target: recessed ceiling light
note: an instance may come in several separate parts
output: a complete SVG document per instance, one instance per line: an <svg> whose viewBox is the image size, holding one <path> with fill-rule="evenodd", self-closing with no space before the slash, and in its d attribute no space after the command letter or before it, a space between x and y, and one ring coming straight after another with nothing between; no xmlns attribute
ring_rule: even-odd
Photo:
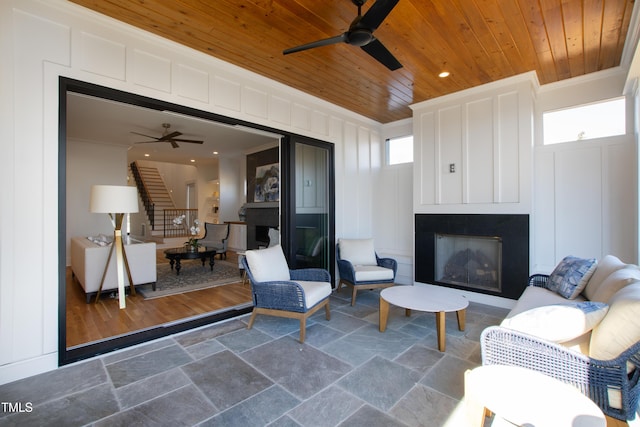
<svg viewBox="0 0 640 427"><path fill-rule="evenodd" d="M218 151L213 151L213 154L216 155L218 154Z"/></svg>
<svg viewBox="0 0 640 427"><path fill-rule="evenodd" d="M197 161L195 159L191 159L191 160L189 161L193 163Z"/></svg>
<svg viewBox="0 0 640 427"><path fill-rule="evenodd" d="M443 71L438 75L440 78L444 78L449 76L450 74L451 73L447 71Z"/></svg>
<svg viewBox="0 0 640 427"><path fill-rule="evenodd" d="M146 157L150 157L150 154L146 153L143 155Z"/></svg>

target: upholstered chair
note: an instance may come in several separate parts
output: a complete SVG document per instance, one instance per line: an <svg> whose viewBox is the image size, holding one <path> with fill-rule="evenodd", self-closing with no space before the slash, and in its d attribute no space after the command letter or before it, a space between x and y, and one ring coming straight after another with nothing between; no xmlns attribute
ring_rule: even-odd
<svg viewBox="0 0 640 427"><path fill-rule="evenodd" d="M268 236L269 240L268 247L272 247L280 244L280 233L278 229L273 227L270 227L268 231Z"/></svg>
<svg viewBox="0 0 640 427"><path fill-rule="evenodd" d="M373 239L339 239L337 247L336 255L340 279L337 288L337 292L339 292L343 284L352 288L352 293L351 306L355 305L357 290L366 290L389 287L394 285L397 268L397 262L391 258L380 258L375 251Z"/></svg>
<svg viewBox="0 0 640 427"><path fill-rule="evenodd" d="M229 224L221 224L205 223L205 234L203 238L198 241L203 246L210 249L216 249L216 254L219 254L221 259L226 258L227 247L229 231Z"/></svg>
<svg viewBox="0 0 640 427"><path fill-rule="evenodd" d="M331 277L327 270L314 268L290 270L280 244L268 248L257 250L247 250L241 262L250 282L254 307L247 328L252 328L257 314L261 314L282 317L298 319L300 323L300 342L304 344L306 329L306 319L324 306L326 319L330 319L329 299L331 292Z"/></svg>

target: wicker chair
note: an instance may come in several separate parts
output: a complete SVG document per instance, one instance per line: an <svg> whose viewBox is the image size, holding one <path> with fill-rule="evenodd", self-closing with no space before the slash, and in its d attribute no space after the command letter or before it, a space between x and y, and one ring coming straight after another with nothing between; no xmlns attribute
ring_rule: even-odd
<svg viewBox="0 0 640 427"><path fill-rule="evenodd" d="M340 278L336 291L339 292L343 284L352 288L352 293L351 306L355 305L357 291L363 289L372 289L389 287L394 285L397 268L397 261L391 258L380 258L374 250L372 239L339 239L336 251L337 262Z"/></svg>
<svg viewBox="0 0 640 427"><path fill-rule="evenodd" d="M486 365L503 365L524 367L543 373L566 383L572 384L597 404L605 414L620 420L632 420L636 414L640 392L640 341L612 360L597 360L558 344L529 335L499 326L492 326L485 329L481 335L482 363ZM633 366L633 370L628 374L628 366Z"/></svg>
<svg viewBox="0 0 640 427"><path fill-rule="evenodd" d="M247 328L251 330L257 314L299 319L300 323L300 342L304 344L306 329L306 319L324 306L326 319L330 320L329 298L331 293L331 278L328 270L316 268L289 270L281 246L277 245L266 249L246 251L245 256L241 262L251 284L252 296L254 307Z"/></svg>

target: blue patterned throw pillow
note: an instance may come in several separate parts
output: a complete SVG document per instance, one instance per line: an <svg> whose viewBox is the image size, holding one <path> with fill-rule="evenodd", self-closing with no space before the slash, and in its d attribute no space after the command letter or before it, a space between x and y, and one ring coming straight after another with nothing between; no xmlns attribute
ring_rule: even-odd
<svg viewBox="0 0 640 427"><path fill-rule="evenodd" d="M555 292L568 299L574 299L582 292L596 268L597 264L596 259L585 259L572 256L567 256L558 264L549 277L547 288Z"/></svg>

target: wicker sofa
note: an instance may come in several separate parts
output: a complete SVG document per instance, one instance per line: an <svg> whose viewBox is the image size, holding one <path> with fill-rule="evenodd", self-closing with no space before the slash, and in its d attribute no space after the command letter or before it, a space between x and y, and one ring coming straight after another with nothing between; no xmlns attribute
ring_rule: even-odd
<svg viewBox="0 0 640 427"><path fill-rule="evenodd" d="M637 413L640 390L640 268L635 265L626 264L609 254L595 266L582 291L570 300L559 294L551 284L549 275L536 274L529 278L529 285L500 326L493 326L484 330L481 336L482 358L484 364L494 364L520 366L539 371L575 386L599 405L605 414L621 420L632 420Z"/></svg>

